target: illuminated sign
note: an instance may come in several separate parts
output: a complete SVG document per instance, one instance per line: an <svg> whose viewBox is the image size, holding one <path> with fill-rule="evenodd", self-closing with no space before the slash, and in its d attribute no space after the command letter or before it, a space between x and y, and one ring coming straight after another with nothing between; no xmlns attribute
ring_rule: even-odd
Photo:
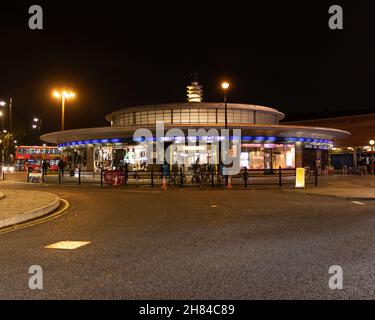
<svg viewBox="0 0 375 320"><path fill-rule="evenodd" d="M305 168L296 168L296 176L295 187L298 188L305 188Z"/></svg>

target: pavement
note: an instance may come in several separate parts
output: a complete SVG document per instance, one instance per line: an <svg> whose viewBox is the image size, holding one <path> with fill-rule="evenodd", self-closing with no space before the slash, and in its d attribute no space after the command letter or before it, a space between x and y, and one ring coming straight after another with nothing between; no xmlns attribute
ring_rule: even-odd
<svg viewBox="0 0 375 320"><path fill-rule="evenodd" d="M55 210L60 205L60 199L56 195L52 193L33 190L18 190L6 189L0 192L0 228L1 228L25 222L45 215Z"/></svg>
<svg viewBox="0 0 375 320"><path fill-rule="evenodd" d="M292 191L307 194L327 196L333 196L342 198L350 200L375 200L375 177L370 175L360 176L349 176L335 175L337 176L319 177L319 186L315 187L310 187L305 189L299 190L290 190Z"/></svg>

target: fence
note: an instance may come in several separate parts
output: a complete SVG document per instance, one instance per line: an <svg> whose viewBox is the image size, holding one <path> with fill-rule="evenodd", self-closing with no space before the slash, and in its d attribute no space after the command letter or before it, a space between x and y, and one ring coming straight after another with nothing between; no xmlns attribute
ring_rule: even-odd
<svg viewBox="0 0 375 320"><path fill-rule="evenodd" d="M118 186L161 186L163 182L163 170L152 168L148 170L130 171L125 169L116 171L106 171L102 170L98 172L83 170L70 171L53 175L47 175L44 179L45 183L75 184L89 184L105 186L107 185ZM244 168L236 175L231 176L231 184L238 187L247 188L258 186L267 186L292 187L295 185L296 169L274 169L270 170L258 169L250 169ZM202 168L195 170L180 168L171 171L164 177L166 182L170 187L189 188L199 187L214 188L222 188L226 186L227 182L227 177L220 174L220 172L214 168L207 169L208 168ZM306 170L305 175L305 185L318 185L318 179L317 170Z"/></svg>

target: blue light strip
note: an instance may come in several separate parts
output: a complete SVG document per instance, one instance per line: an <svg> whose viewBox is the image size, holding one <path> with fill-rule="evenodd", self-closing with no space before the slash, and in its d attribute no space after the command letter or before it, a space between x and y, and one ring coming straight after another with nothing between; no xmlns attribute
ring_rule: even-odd
<svg viewBox="0 0 375 320"><path fill-rule="evenodd" d="M333 141L329 140L308 138L298 137L286 137L264 136L242 136L241 139L242 142L246 142L261 143L259 142L268 143L290 143L301 142L314 143L333 144ZM101 139L85 140L69 142L57 145L60 147L81 146L91 144L100 144L127 143L142 142L146 140L145 138L140 138L135 140L131 137L127 138L115 138ZM211 140L210 137L202 137L202 140L208 142L214 142L218 140L224 140L220 136L219 139L215 139ZM172 137L164 142L173 142L177 140ZM147 138L147 141L154 141L157 139L154 137L152 138ZM235 140L238 137L230 136L230 140ZM191 142L197 139L190 139Z"/></svg>

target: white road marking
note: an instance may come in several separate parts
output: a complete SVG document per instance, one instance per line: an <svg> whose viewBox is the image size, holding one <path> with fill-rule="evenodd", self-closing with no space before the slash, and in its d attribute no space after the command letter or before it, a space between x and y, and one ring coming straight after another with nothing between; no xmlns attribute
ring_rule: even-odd
<svg viewBox="0 0 375 320"><path fill-rule="evenodd" d="M211 205L212 208L218 208L220 206L216 205Z"/></svg>
<svg viewBox="0 0 375 320"><path fill-rule="evenodd" d="M69 250L73 250L91 243L90 241L61 241L59 242L58 242L45 246L46 249L54 249Z"/></svg>
<svg viewBox="0 0 375 320"><path fill-rule="evenodd" d="M360 205L365 205L365 203L357 201L351 201L352 203Z"/></svg>

